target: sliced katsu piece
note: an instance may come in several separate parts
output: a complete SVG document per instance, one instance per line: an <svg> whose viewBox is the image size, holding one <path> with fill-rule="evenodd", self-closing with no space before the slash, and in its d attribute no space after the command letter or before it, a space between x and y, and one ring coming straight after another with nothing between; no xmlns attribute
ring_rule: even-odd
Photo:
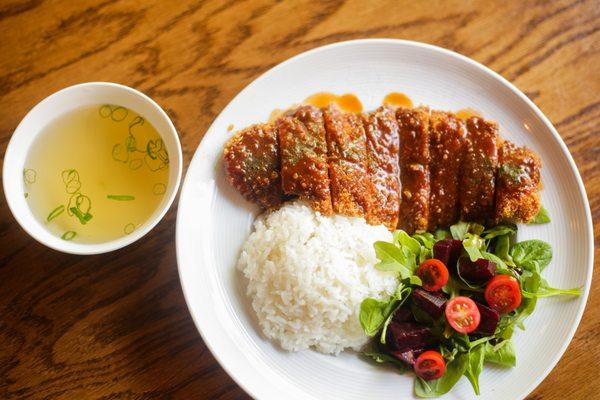
<svg viewBox="0 0 600 400"><path fill-rule="evenodd" d="M372 225L384 224L389 230L395 230L398 223L400 203L399 158L399 138L398 125L393 108L380 107L376 111L361 115L365 131L367 146L367 171L374 187L374 196L366 216L367 222Z"/></svg>
<svg viewBox="0 0 600 400"><path fill-rule="evenodd" d="M290 111L276 121L279 140L281 160L281 179L284 195L295 195L307 201L313 209L329 216L333 213L330 190L330 182L328 173L327 146L323 115L320 109L312 106L303 106Z"/></svg>
<svg viewBox="0 0 600 400"><path fill-rule="evenodd" d="M495 222L503 222L508 221L518 223L527 223L536 216L540 209L541 205L539 190L541 190L541 160L537 154L525 147L519 147L508 141L504 141L499 152L499 166L497 174L495 202Z"/></svg>
<svg viewBox="0 0 600 400"><path fill-rule="evenodd" d="M429 215L430 181L430 172L429 168L430 158L429 146L430 142L429 123L429 109L425 107L419 107L414 109L402 108L397 109L396 116L399 128L400 144L399 162L400 168L400 180L402 185L399 221L399 227L411 234L416 231L422 231L427 230Z"/></svg>
<svg viewBox="0 0 600 400"><path fill-rule="evenodd" d="M335 105L331 105L323 110L328 151L329 173L333 211L339 214L364 217L368 210L374 194L373 186L367 172L367 153L365 132L359 115L352 113L344 113Z"/></svg>
<svg viewBox="0 0 600 400"><path fill-rule="evenodd" d="M484 222L492 220L494 216L495 175L498 164L498 127L496 123L479 117L470 117L466 121L467 134L465 144L464 157L460 183L460 204L461 218L465 221Z"/></svg>
<svg viewBox="0 0 600 400"><path fill-rule="evenodd" d="M430 169L430 189L429 218L428 229L433 230L443 227L447 227L459 220L459 177L463 154L462 149L464 137L462 121L453 114L440 111L432 111L430 121L430 154L431 158Z"/></svg>
<svg viewBox="0 0 600 400"><path fill-rule="evenodd" d="M277 134L273 126L265 124L253 125L238 132L227 142L224 148L224 161L226 174L230 184L234 187L248 200L258 204L265 209L277 207L283 202L283 194L281 185L279 148Z"/></svg>

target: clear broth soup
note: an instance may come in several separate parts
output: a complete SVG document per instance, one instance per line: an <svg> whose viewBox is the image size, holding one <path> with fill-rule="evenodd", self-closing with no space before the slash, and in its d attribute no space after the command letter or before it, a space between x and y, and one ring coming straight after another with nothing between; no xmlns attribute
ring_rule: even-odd
<svg viewBox="0 0 600 400"><path fill-rule="evenodd" d="M78 109L57 118L38 136L30 148L23 173L25 196L34 215L51 232L63 239L83 243L103 243L132 233L150 218L162 202L168 182L169 170L169 158L165 145L155 128L141 116L123 107L112 105L98 105Z"/></svg>

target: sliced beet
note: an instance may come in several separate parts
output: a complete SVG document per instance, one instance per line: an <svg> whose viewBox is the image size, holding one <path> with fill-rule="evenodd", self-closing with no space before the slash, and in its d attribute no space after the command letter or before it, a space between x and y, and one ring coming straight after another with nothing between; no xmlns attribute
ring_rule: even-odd
<svg viewBox="0 0 600 400"><path fill-rule="evenodd" d="M426 347L432 343L434 339L430 327L413 322L392 322L387 326L386 339L386 348L389 352L402 353L412 350L419 349Z"/></svg>
<svg viewBox="0 0 600 400"><path fill-rule="evenodd" d="M495 333L500 317L499 313L495 310L485 305L478 302L474 302L477 306L481 316L480 323L474 333L479 334L485 336L491 336Z"/></svg>
<svg viewBox="0 0 600 400"><path fill-rule="evenodd" d="M410 367L414 366L415 362L419 355L425 351L425 348L421 348L417 349L413 349L406 351L402 352L394 351L390 352L389 354L401 361Z"/></svg>
<svg viewBox="0 0 600 400"><path fill-rule="evenodd" d="M443 239L443 240L436 242L433 247L433 254L434 258L438 259L443 262L450 271L456 271L456 267L457 261L461 255L463 246L461 240L447 239Z"/></svg>
<svg viewBox="0 0 600 400"><path fill-rule="evenodd" d="M469 282L477 284L482 284L487 282L495 275L496 269L496 264L490 260L484 259L479 259L474 262L467 256L462 256L459 261L458 268L459 275L464 279Z"/></svg>
<svg viewBox="0 0 600 400"><path fill-rule="evenodd" d="M446 295L442 292L429 292L420 288L415 288L412 293L412 301L414 305L429 315L435 320L439 319L443 314L445 309L445 305L448 299Z"/></svg>
<svg viewBox="0 0 600 400"><path fill-rule="evenodd" d="M407 306L402 306L404 307L399 308L394 314L392 318L393 321L398 322L414 322L414 318L412 313L409 307Z"/></svg>

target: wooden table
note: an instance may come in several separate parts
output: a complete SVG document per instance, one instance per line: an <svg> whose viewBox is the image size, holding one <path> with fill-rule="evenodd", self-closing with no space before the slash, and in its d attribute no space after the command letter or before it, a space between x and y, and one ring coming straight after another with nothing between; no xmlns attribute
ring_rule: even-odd
<svg viewBox="0 0 600 400"><path fill-rule="evenodd" d="M267 69L304 50L342 40L370 37L404 38L436 44L467 55L497 71L524 91L554 123L574 156L584 180L594 216L596 244L600 231L600 3L596 1L461 1L428 3L415 1L368 4L362 1L330 2L212 1L77 1L3 0L0 4L0 151L3 155L11 134L25 113L44 97L66 86L85 81L115 81L134 87L154 98L169 113L180 133L186 166L210 123L238 91ZM177 275L174 240L176 204L148 237L121 251L97 256L80 257L54 252L35 242L16 224L1 195L0 206L0 399L242 399L248 397L217 364L198 334L185 305ZM599 398L600 389L597 366L600 355L600 277L597 272L585 315L571 345L555 369L528 398L532 400Z"/></svg>

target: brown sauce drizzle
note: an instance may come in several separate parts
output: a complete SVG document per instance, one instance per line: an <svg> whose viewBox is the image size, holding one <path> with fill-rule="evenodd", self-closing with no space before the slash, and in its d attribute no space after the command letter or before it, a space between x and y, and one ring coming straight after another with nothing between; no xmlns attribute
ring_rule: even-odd
<svg viewBox="0 0 600 400"><path fill-rule="evenodd" d="M481 117L481 115L477 110L470 108L465 108L463 109L457 110L455 114L457 118L465 120L471 117Z"/></svg>
<svg viewBox="0 0 600 400"><path fill-rule="evenodd" d="M383 100L382 104L386 105L397 106L412 108L413 106L413 102L406 94L398 92L391 92L386 95Z"/></svg>
<svg viewBox="0 0 600 400"><path fill-rule="evenodd" d="M320 92L310 96L304 100L303 104L309 104L320 108L327 107L329 104L334 103L338 105L340 109L347 112L358 113L362 112L363 108L362 103L356 95L352 94L337 95L329 92Z"/></svg>

